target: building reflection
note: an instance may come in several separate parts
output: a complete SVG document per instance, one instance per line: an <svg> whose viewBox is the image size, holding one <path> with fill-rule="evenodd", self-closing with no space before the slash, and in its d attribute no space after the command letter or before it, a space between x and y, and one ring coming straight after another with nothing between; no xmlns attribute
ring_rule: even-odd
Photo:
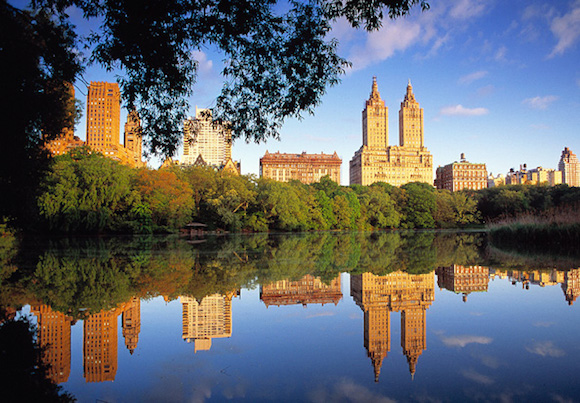
<svg viewBox="0 0 580 403"><path fill-rule="evenodd" d="M196 298L185 296L179 298L182 305L183 312L182 313L183 339L188 342L194 342L194 352L206 350L210 350L213 338L227 338L231 337L232 331L232 307L231 305L232 297L239 294L239 292L231 292L225 295L215 294L204 297L200 303Z"/></svg>
<svg viewBox="0 0 580 403"><path fill-rule="evenodd" d="M125 345L131 355L137 347L139 336L141 323L140 318L140 299L136 297L133 297L126 306L122 314L122 333L125 341Z"/></svg>
<svg viewBox="0 0 580 403"><path fill-rule="evenodd" d="M318 277L307 275L297 281L283 280L261 286L260 291L260 298L267 307L273 305L277 306L302 304L304 307L308 304L327 304L332 303L336 305L342 298L340 274L327 285Z"/></svg>
<svg viewBox="0 0 580 403"><path fill-rule="evenodd" d="M137 347L140 330L140 298L134 297L128 302L114 309L102 311L96 314L89 315L83 322L83 369L86 382L96 382L113 381L116 377L118 354L117 350L118 328L118 316L122 313L122 323L123 335L127 349L132 354ZM57 383L66 382L70 374L71 360L71 327L74 323L73 318L62 313L55 311L48 305L33 305L30 312L37 317L37 343L44 349L43 360L49 367L49 378Z"/></svg>
<svg viewBox="0 0 580 403"><path fill-rule="evenodd" d="M418 358L426 348L426 310L434 300L434 276L433 272L426 274L412 274L399 271L380 277L371 273L351 275L351 296L364 313L364 345L373 364L375 376L375 382L378 382L382 363L390 349L390 312L401 312L401 345L403 352L407 358L410 374L414 376Z"/></svg>
<svg viewBox="0 0 580 403"><path fill-rule="evenodd" d="M565 295L566 300L571 306L575 301L580 292L580 268L576 269L572 269L566 272L565 271L564 280L561 286L563 291Z"/></svg>
<svg viewBox="0 0 580 403"><path fill-rule="evenodd" d="M489 267L479 266L465 266L453 264L447 267L440 267L436 269L437 279L437 284L439 288L443 288L458 294L463 294L462 301L467 302L468 295L473 292L487 292L490 275Z"/></svg>
<svg viewBox="0 0 580 403"><path fill-rule="evenodd" d="M56 383L66 382L70 374L71 364L71 326L73 322L73 318L57 311L53 311L51 307L46 305L31 305L31 313L37 317L37 343L43 350L43 363L49 367L47 372L49 379Z"/></svg>
<svg viewBox="0 0 580 403"><path fill-rule="evenodd" d="M84 324L83 333L84 337L83 344L83 361L84 375L86 382L95 382L114 381L117 369L117 335L118 331L117 318L121 309L113 309L106 311L102 311L97 314L91 315L84 320Z"/></svg>

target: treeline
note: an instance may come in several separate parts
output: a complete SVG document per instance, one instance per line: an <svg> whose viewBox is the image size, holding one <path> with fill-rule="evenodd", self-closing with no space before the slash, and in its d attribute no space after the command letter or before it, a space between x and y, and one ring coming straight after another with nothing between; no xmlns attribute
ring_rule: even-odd
<svg viewBox="0 0 580 403"><path fill-rule="evenodd" d="M76 318L115 307L135 296L146 299L162 295L171 301L185 294L201 300L206 296L216 293L224 294L243 288L252 288L281 280L297 281L309 274L318 277L328 284L344 271L355 274L367 272L383 275L400 270L416 274L429 273L438 267L455 264L468 265L483 264L480 257L485 247L484 235L480 233L465 233L425 231L390 231L386 232L317 232L297 234L258 234L208 237L204 243L191 244L175 236L159 237L128 237L63 239L45 242L28 238L23 241L22 252L13 259L10 266L0 266L0 306L19 307L28 304L42 303Z"/></svg>
<svg viewBox="0 0 580 403"><path fill-rule="evenodd" d="M498 218L528 212L544 211L552 207L580 201L580 192L577 188L536 186L507 186L476 191L452 192L436 189L425 183L409 183L398 188L381 182L368 186L340 186L325 176L317 183L306 185L296 181L285 183L245 175L239 176L205 167L174 167L157 170L130 168L80 147L69 154L54 158L52 165L42 181L35 203L37 211L32 227L51 232L100 232L143 233L173 231L191 222L203 223L211 230L266 232L271 231L350 230L433 228L456 228L478 225Z"/></svg>

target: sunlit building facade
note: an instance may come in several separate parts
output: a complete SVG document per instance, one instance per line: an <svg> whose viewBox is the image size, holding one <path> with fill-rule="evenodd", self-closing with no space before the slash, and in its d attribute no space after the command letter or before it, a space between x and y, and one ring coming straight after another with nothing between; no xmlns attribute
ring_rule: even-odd
<svg viewBox="0 0 580 403"><path fill-rule="evenodd" d="M563 151L558 165L558 169L562 172L562 182L571 186L580 186L580 163L577 156L566 146Z"/></svg>
<svg viewBox="0 0 580 403"><path fill-rule="evenodd" d="M181 165L190 165L201 164L217 167L221 167L225 165L227 161L231 159L232 140L230 130L223 125L213 121L212 116L212 111L209 109L198 109L196 106L196 113L194 118L188 118L184 123L183 155L181 161Z"/></svg>
<svg viewBox="0 0 580 403"><path fill-rule="evenodd" d="M439 189L446 189L452 192L467 189L477 190L487 188L488 186L488 176L485 163L472 163L466 160L464 154L461 154L461 158L460 162L454 162L437 168L436 173L435 186Z"/></svg>
<svg viewBox="0 0 580 403"><path fill-rule="evenodd" d="M267 150L265 154L260 160L260 177L276 180L276 181L287 182L291 180L297 180L303 183L308 184L318 182L323 176L327 176L340 185L340 174L342 161L336 153L332 154L308 154L304 152L300 154L279 153L269 153Z"/></svg>
<svg viewBox="0 0 580 403"><path fill-rule="evenodd" d="M424 135L423 112L415 98L410 80L399 112L399 146L388 146L388 108L380 96L377 83L374 77L370 96L362 113L362 124L363 144L361 148L357 150L349 165L350 184L369 185L376 182L385 182L395 186L399 186L415 181L433 184L433 163L431 154L424 145Z"/></svg>

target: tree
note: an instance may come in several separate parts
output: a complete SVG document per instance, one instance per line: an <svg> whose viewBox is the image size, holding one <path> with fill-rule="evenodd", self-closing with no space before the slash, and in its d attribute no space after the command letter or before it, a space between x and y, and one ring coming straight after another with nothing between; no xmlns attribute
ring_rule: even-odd
<svg viewBox="0 0 580 403"><path fill-rule="evenodd" d="M34 196L39 180L48 166L48 153L42 148L43 138L48 140L61 133L63 127L73 127L77 111L70 85L81 71L80 59L75 49L76 36L71 26L62 19L56 19L46 10L26 11L20 10L0 0L0 64L2 71L0 75L0 91L4 100L0 109L2 146L0 150L0 214L25 220L32 215L30 210L33 206Z"/></svg>
<svg viewBox="0 0 580 403"><path fill-rule="evenodd" d="M312 113L329 86L336 85L349 63L337 54L337 41L329 35L333 21L345 16L352 26L373 30L379 28L384 15L394 18L408 14L413 6L420 5L423 10L429 7L425 0L379 0L371 2L356 0L320 0L279 2L275 0L157 0L137 3L129 0L108 1L62 0L37 0L32 3L37 7L44 7L65 20L67 7L76 6L82 10L86 18L101 19L101 29L89 37L94 49L90 59L110 70L120 68L120 82L127 107L138 109L143 125L143 132L151 153L173 155L181 138L181 123L188 109L187 99L195 82L198 65L191 52L211 45L222 51L226 62L222 74L225 79L221 95L217 99L214 115L217 119L229 123L235 136L259 142L269 137L278 138L278 131L285 119Z"/></svg>
<svg viewBox="0 0 580 403"><path fill-rule="evenodd" d="M433 214L436 208L435 192L433 187L425 183L419 182L411 182L400 187L406 191L407 201L404 209L406 218L404 223L403 223L406 228L433 228L435 225Z"/></svg>
<svg viewBox="0 0 580 403"><path fill-rule="evenodd" d="M131 177L133 173L129 168L118 163L97 153L85 154L78 150L77 153L69 154L55 158L48 174L43 178L37 202L39 216L47 225L49 229L60 231L86 231L117 230L122 223L123 215L129 211L136 197L131 190Z"/></svg>
<svg viewBox="0 0 580 403"><path fill-rule="evenodd" d="M149 207L154 224L158 226L173 229L181 227L191 221L194 209L194 203L191 190L188 183L178 178L174 173L167 170L163 170L155 171L147 169L142 169L137 174L135 179L136 187L145 203L142 207Z"/></svg>

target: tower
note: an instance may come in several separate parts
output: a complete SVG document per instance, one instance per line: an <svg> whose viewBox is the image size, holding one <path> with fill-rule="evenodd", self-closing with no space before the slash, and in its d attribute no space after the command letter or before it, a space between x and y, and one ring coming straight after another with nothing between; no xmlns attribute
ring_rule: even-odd
<svg viewBox="0 0 580 403"><path fill-rule="evenodd" d="M401 103L401 107L399 113L399 142L401 147L420 148L424 146L423 119L423 110L419 105L415 98L410 80L409 79L404 99Z"/></svg>
<svg viewBox="0 0 580 403"><path fill-rule="evenodd" d="M128 114L124 129L124 143L125 147L128 152L128 155L131 160L130 163L137 166L141 165L142 147L142 141L140 120L137 111L133 110Z"/></svg>
<svg viewBox="0 0 580 403"><path fill-rule="evenodd" d="M106 156L116 156L120 145L120 91L117 83L97 82L92 82L88 88L87 101L87 112L86 143L94 150L102 153Z"/></svg>
<svg viewBox="0 0 580 403"><path fill-rule="evenodd" d="M385 106L385 102L381 99L377 84L376 77L373 77L372 90L369 98L365 104L365 108L362 113L362 121L363 145L372 148L386 149L388 145L388 107Z"/></svg>
<svg viewBox="0 0 580 403"><path fill-rule="evenodd" d="M562 172L562 182L571 186L580 186L580 163L576 155L566 146L563 151L558 165L558 169Z"/></svg>
<svg viewBox="0 0 580 403"><path fill-rule="evenodd" d="M200 155L206 165L221 167L231 158L231 148L232 146L231 133L227 128L220 124L213 122L212 117L211 109L198 109L196 106L196 114L195 118L189 118L184 123L184 130L183 153L182 164L187 165L194 165Z"/></svg>

